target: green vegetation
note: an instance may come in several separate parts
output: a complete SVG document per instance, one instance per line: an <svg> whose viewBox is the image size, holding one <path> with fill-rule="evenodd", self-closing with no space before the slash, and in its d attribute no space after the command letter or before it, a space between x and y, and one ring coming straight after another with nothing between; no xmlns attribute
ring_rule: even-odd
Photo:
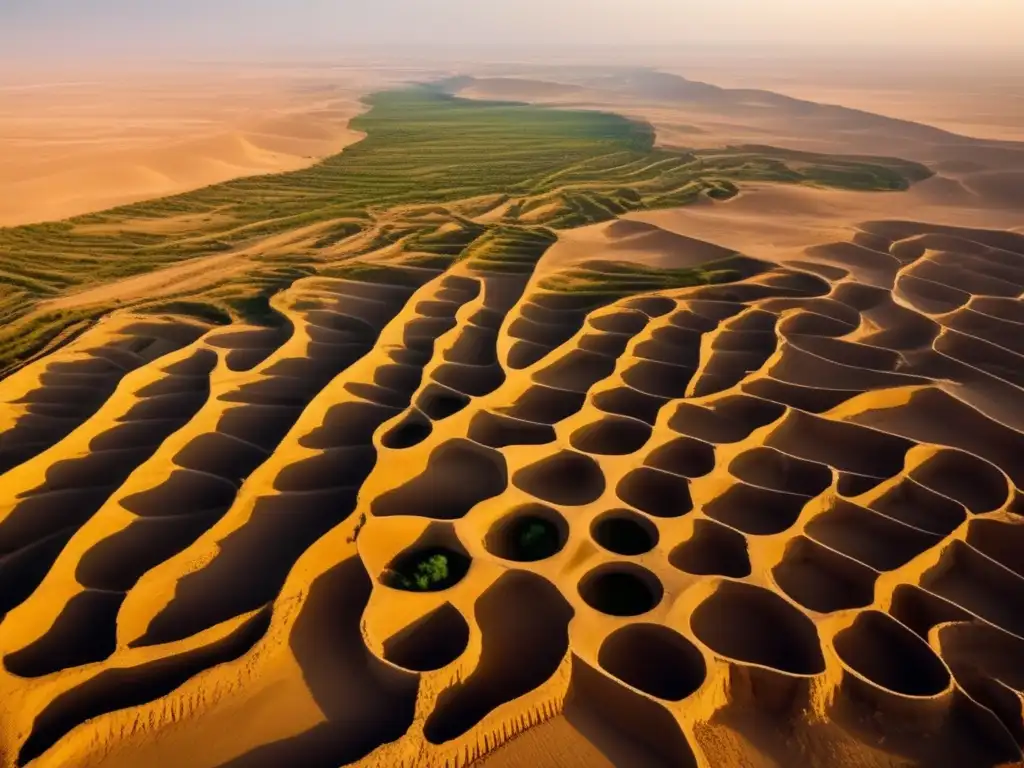
<svg viewBox="0 0 1024 768"><path fill-rule="evenodd" d="M27 362L53 348L74 338L87 328L96 319L111 307L93 307L88 310L73 310L46 312L28 316L23 322L0 325L0 376L6 373L5 364L9 365L11 361Z"/></svg>
<svg viewBox="0 0 1024 768"><path fill-rule="evenodd" d="M772 181L866 189L900 189L929 173L922 166L893 159L828 157L755 146L687 152L656 148L651 126L611 114L459 99L427 86L380 93L367 99L369 110L352 123L367 139L304 170L239 179L180 195L62 221L0 230L0 376L77 326L91 322L104 308L48 314L39 304L73 290L155 270L184 260L237 250L248 253L254 267L216 284L157 299L133 299L121 306L139 311L185 313L216 323L238 320L263 324L280 323L270 298L304 275L321 274L376 280L384 248L395 275L401 266L437 271L462 261L475 270L528 274L556 237L555 230L606 221L630 211L687 204L705 196L722 201L736 194L743 181ZM686 276L615 275L614 290L639 290L717 279L691 270ZM375 251L374 265L355 267L352 260ZM272 236L283 236L280 244L264 242ZM258 257L248 251L260 243Z"/></svg>
<svg viewBox="0 0 1024 768"><path fill-rule="evenodd" d="M518 519L514 522L509 532L512 542L512 552L514 560L522 562L532 562L545 559L557 553L561 548L561 542L559 532L556 526L547 519L535 516L529 516Z"/></svg>
<svg viewBox="0 0 1024 768"><path fill-rule="evenodd" d="M467 557L451 550L442 548L432 548L415 552L400 559L385 575L385 580L391 587L407 591L440 591L449 588L461 580L468 570L470 561Z"/></svg>
<svg viewBox="0 0 1024 768"><path fill-rule="evenodd" d="M358 221L341 221L325 232L313 245L314 248L326 248L337 244L365 231L365 224Z"/></svg>
<svg viewBox="0 0 1024 768"><path fill-rule="evenodd" d="M449 571L448 560L446 556L438 554L432 556L428 559L419 563L411 577L402 577L402 583L405 588L410 590L415 589L421 591L426 591L434 589L435 585L442 584L449 580Z"/></svg>
<svg viewBox="0 0 1024 768"><path fill-rule="evenodd" d="M676 289L695 286L732 282L757 273L764 268L759 263L741 256L737 256L708 263L698 268L657 268L634 263L596 260L585 262L577 266L549 275L539 282L539 288L558 293L591 294L606 297L610 300L635 293Z"/></svg>
<svg viewBox="0 0 1024 768"><path fill-rule="evenodd" d="M513 227L501 225L491 228L477 239L463 251L462 258L466 259L469 267L479 271L530 274L539 259L557 239L557 235L549 229L524 227Z"/></svg>

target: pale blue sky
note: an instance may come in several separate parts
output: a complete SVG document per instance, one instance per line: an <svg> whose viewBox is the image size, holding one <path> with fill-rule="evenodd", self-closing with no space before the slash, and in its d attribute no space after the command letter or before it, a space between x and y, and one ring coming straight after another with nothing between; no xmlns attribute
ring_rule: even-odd
<svg viewBox="0 0 1024 768"><path fill-rule="evenodd" d="M68 50L231 49L239 45L322 46L362 44L595 44L748 43L910 46L967 44L1007 47L1019 42L1024 26L1024 0L0 0L0 44L38 52L51 47Z"/></svg>

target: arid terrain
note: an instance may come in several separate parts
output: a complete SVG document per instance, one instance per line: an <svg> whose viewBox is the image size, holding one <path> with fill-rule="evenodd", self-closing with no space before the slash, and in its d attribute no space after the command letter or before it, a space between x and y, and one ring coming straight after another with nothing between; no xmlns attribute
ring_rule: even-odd
<svg viewBox="0 0 1024 768"><path fill-rule="evenodd" d="M1 223L0 272L0 768L337 768L341 766L482 768L1019 766L1024 758L1024 142L1007 91L888 83L920 94L914 103L858 85L763 68L745 84L720 64L703 70L520 64L514 66L293 70L229 82L223 74L178 103L171 83L141 104L133 87L0 85L0 190ZM969 91L982 110L943 121ZM61 106L49 123L45 99Z"/></svg>
<svg viewBox="0 0 1024 768"><path fill-rule="evenodd" d="M127 65L122 69L75 72L12 69L0 76L0 217L1 227L59 219L114 206L182 192L241 176L279 172L304 167L347 146L361 136L347 128L349 119L361 112L360 97L383 82L382 76L361 70L230 66L136 73Z"/></svg>

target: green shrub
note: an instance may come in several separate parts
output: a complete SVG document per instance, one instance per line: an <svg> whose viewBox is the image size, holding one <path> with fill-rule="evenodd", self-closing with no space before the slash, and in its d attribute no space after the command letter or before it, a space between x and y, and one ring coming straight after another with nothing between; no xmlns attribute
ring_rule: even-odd
<svg viewBox="0 0 1024 768"><path fill-rule="evenodd" d="M403 577L403 583L406 588L424 591L430 590L438 584L446 582L449 577L449 571L448 560L446 556L438 554L432 556L428 559L419 563L411 577Z"/></svg>
<svg viewBox="0 0 1024 768"><path fill-rule="evenodd" d="M537 517L529 517L518 521L513 532L515 549L518 561L531 562L545 559L557 553L561 547L560 537L557 527L548 520Z"/></svg>
<svg viewBox="0 0 1024 768"><path fill-rule="evenodd" d="M456 551L442 548L433 548L414 552L400 558L385 575L385 582L394 588L409 591L427 592L444 590L452 586L462 578L468 570L470 560Z"/></svg>

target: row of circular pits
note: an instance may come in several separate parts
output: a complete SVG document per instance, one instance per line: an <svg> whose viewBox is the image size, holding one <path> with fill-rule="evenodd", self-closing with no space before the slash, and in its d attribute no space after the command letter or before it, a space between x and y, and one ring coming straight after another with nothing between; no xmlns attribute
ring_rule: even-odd
<svg viewBox="0 0 1024 768"><path fill-rule="evenodd" d="M620 496L624 493L636 499L635 506L659 516L657 499L661 497L685 503L680 492L672 490L678 482L665 473L695 479L709 475L715 468L715 447L696 438L680 437L652 450L644 460L644 467L628 477L619 488ZM730 463L728 470L732 476L744 482L755 493L776 491L808 498L819 495L833 484L833 473L829 467L790 456L771 448L754 448L740 454ZM651 432L641 423L623 418L607 417L577 429L570 437L570 444L580 452L598 455L628 455L636 452L649 440Z"/></svg>
<svg viewBox="0 0 1024 768"><path fill-rule="evenodd" d="M509 563L533 563L552 557L563 550L570 536L570 525L561 512L544 504L533 502L516 507L492 524L483 539L483 546L491 555ZM742 578L750 574L751 568L746 540L740 533L712 520L694 520L690 535L671 549L668 555L668 562L679 571L693 575ZM622 508L606 510L592 519L589 526L590 538L604 550L621 557L637 557L649 553L659 545L661 533L654 520L634 510ZM619 561L618 566L634 569L623 577L613 577L611 583L640 580L651 593L650 603L641 600L642 613L655 604L660 594L660 584L646 569L626 561ZM425 559L437 552L425 553L421 545L414 545L395 559L388 570L391 574L407 572L401 565ZM468 563L469 555L450 530L443 538L454 560ZM605 590L599 583L592 593L598 602ZM627 609L604 606L605 612L616 613ZM642 593L639 588L633 592L638 596Z"/></svg>
<svg viewBox="0 0 1024 768"><path fill-rule="evenodd" d="M595 502L606 492L606 478L599 464L588 456L568 450L564 450L517 471L512 478L513 485L539 499L563 506L581 506ZM650 467L641 467L630 472L616 485L616 493L622 501L654 517L681 517L693 509L687 477Z"/></svg>
<svg viewBox="0 0 1024 768"><path fill-rule="evenodd" d="M753 534L771 534L792 525L806 501L830 485L831 471L823 465L789 456L767 446L740 455L730 466L730 471L742 481L729 491L729 498L719 501L711 513L713 517L721 509L721 520ZM651 453L645 466L624 479L621 488L625 501L656 516L671 516L685 513L690 507L683 483L672 475L699 477L714 468L714 451L710 444L689 438L681 438ZM539 498L561 504L579 505L592 502L603 493L604 481L599 467L586 456L565 451L520 471L512 481ZM501 439L492 434L483 438L483 443L499 446L516 443L519 436L526 435L525 444L551 442L551 432L542 425L525 423L488 413L480 418L480 432L506 432ZM626 439L616 439L625 424L630 431L637 431L637 424L610 418L572 434L572 440L587 447L594 453L609 453L615 445L631 445ZM858 495L882 482L884 478L842 472L839 487L843 495ZM734 518L731 509L749 505L739 503L749 497L779 513L750 523ZM993 468L993 493L988 496L1001 503L1000 495L1007 487L1005 478ZM574 475L583 479L569 488L560 488L559 478ZM643 488L651 484L656 488L653 493ZM639 442L644 433L640 430L634 444ZM939 463L951 454L940 454ZM940 475L929 469L929 476Z"/></svg>
<svg viewBox="0 0 1024 768"><path fill-rule="evenodd" d="M434 449L424 473L374 501L375 515L417 514L438 519L442 506L447 508L440 520L461 517L478 503L503 493L508 481L504 456L487 445L507 445L510 431L513 439L528 432L532 443L550 442L551 434L538 425L503 422L501 416L484 412L475 419L470 428L480 440L452 440ZM791 528L808 500L831 486L832 472L826 467L790 457L771 449L752 449L731 462L739 480L707 505L706 512L711 517L751 535L770 535ZM693 509L689 480L709 474L715 467L714 447L699 440L681 436L651 451L643 466L629 471L616 484L616 493L623 502L654 517L681 517ZM565 449L516 471L510 480L514 486L541 500L564 506L582 506L597 501L606 491L606 477L597 461L585 454ZM424 508L424 490L435 499L428 514ZM594 435L585 428L586 440ZM457 479L471 477L471 481L462 482Z"/></svg>
<svg viewBox="0 0 1024 768"><path fill-rule="evenodd" d="M661 599L657 580L641 567L625 567L612 565L589 574L580 585L580 592L586 601L593 606L612 614L641 614L654 607ZM713 530L719 530L736 536L742 546L742 537L709 521L701 521ZM598 532L612 515L607 515L594 521L594 529ZM558 514L549 509L548 514L559 520ZM508 557L507 553L501 552L501 556ZM563 520L562 531L566 528Z"/></svg>
<svg viewBox="0 0 1024 768"><path fill-rule="evenodd" d="M841 502L813 521L808 530L809 538L801 537L776 571L777 581L786 592L809 609L825 612L867 604L877 571L898 567L938 541L923 531L910 528L867 509ZM742 535L713 521L715 517L725 523L737 523L716 508L710 511L711 520L696 520L696 535L671 553L670 563L686 572L741 577L749 573L750 565ZM649 551L657 542L657 529L648 518L628 510L603 515L595 521L591 534L599 544L618 554L631 555ZM595 482L603 482L603 475L584 457L568 451L555 457L562 472L578 477L588 469L594 469ZM562 484L554 503L592 503L594 494L577 496L581 487ZM547 516L561 531L558 537L563 542L568 528L560 514L537 504L536 510L547 510ZM814 574L821 589L807 589L807 583L798 575L805 572ZM788 512L784 525L791 524L805 500L797 496L797 504ZM635 543L619 544L615 529L622 531L629 529ZM493 554L506 559L517 559L506 549L490 548ZM751 533L765 533L769 530L739 521ZM639 508L647 506L642 499L619 493ZM640 490L649 493L651 484L638 478L635 483ZM740 485L733 488L742 493L765 490ZM846 510L854 516L848 525L841 522ZM544 472L527 478L543 484ZM882 535L887 545L878 548L875 535ZM762 526L771 516L758 516L757 526ZM731 509L748 508L749 504L737 504ZM688 508L684 503L677 506L676 513ZM673 478L664 472L657 477ZM517 558L525 561L537 558Z"/></svg>
<svg viewBox="0 0 1024 768"><path fill-rule="evenodd" d="M803 677L822 675L827 663L819 631L807 616L782 597L763 588L733 581L721 581L697 604L688 617L688 633L714 657ZM900 696L922 698L938 696L948 690L953 682L948 668L923 639L888 614L873 609L858 612L829 639L840 664L853 675ZM641 620L616 628L600 645L597 656L600 668L636 690L663 701L674 702L687 698L700 688L707 677L707 664L700 648L678 631L662 624L646 623ZM457 660L469 642L470 627L458 610L447 603L384 643L385 659L416 672L435 671ZM636 618L650 612L664 600L662 588L654 575L630 564L613 564L597 568L583 577L578 588L582 598L591 608L612 616Z"/></svg>
<svg viewBox="0 0 1024 768"><path fill-rule="evenodd" d="M569 525L560 513L544 504L532 503L515 509L492 526L484 541L485 548L496 557L515 562L532 562L561 552L569 536ZM749 575L751 569L746 540L740 533L712 520L694 520L692 536L672 548L668 561L679 570L694 575L718 575L739 578ZM602 548L615 555L630 557L643 555L655 549L660 543L660 530L653 519L634 510L622 508L605 511L594 518L590 526L590 537ZM522 548L515 544L521 532L539 524L549 532L546 539L550 544L540 555L524 556Z"/></svg>
<svg viewBox="0 0 1024 768"><path fill-rule="evenodd" d="M746 533L757 535L769 535L782 532L794 524L808 501L832 485L832 471L826 467L792 458L768 449L753 449L737 457L729 467L741 479L705 506L705 512L710 517ZM680 517L694 509L688 480L708 475L714 468L714 449L708 444L686 437L673 440L651 452L641 467L629 471L616 485L616 494L623 502L653 517ZM565 450L518 471L512 478L513 485L540 499L561 505L578 506L594 502L604 494L606 481L599 465L588 456ZM744 482L744 477L759 483ZM563 482L572 477L573 483Z"/></svg>

